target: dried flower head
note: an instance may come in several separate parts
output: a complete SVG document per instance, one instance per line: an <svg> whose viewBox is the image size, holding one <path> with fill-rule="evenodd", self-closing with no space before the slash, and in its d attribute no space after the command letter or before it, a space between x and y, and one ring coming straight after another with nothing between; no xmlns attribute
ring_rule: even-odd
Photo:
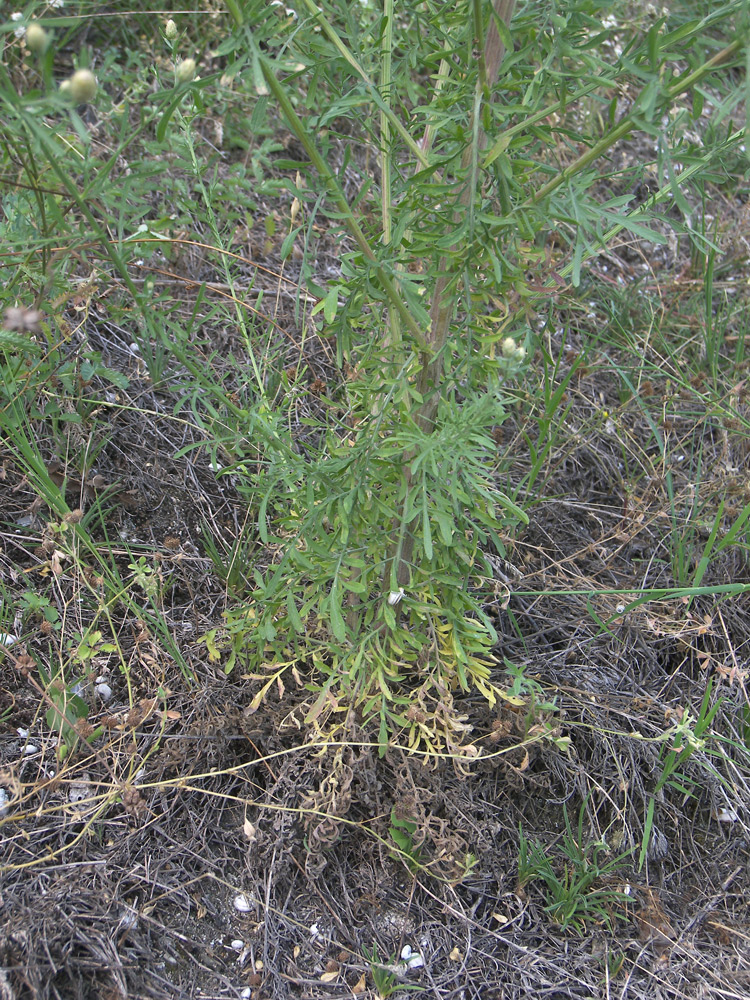
<svg viewBox="0 0 750 1000"><path fill-rule="evenodd" d="M170 18L166 23L165 30L165 35L168 40L173 40L177 37L178 33L178 29L176 24L174 20Z"/></svg>

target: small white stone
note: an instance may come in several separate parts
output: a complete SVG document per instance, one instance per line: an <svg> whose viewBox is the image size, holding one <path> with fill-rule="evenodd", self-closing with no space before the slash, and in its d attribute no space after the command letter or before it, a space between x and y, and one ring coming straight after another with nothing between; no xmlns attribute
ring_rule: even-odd
<svg viewBox="0 0 750 1000"><path fill-rule="evenodd" d="M424 966L424 960L421 954L416 953L416 954L411 955L407 962L408 969L411 970L421 968Z"/></svg>
<svg viewBox="0 0 750 1000"><path fill-rule="evenodd" d="M739 815L734 809L721 807L716 813L715 817L719 822L726 823L733 823L739 821Z"/></svg>
<svg viewBox="0 0 750 1000"><path fill-rule="evenodd" d="M35 745L31 744L24 745L23 751L24 755L29 755L37 753L39 749Z"/></svg>
<svg viewBox="0 0 750 1000"><path fill-rule="evenodd" d="M18 637L12 634L8 633L0 633L0 645L7 647L11 646L18 642Z"/></svg>
<svg viewBox="0 0 750 1000"><path fill-rule="evenodd" d="M403 960L408 960L412 955L412 949L410 945L406 944L402 949L400 954Z"/></svg>
<svg viewBox="0 0 750 1000"><path fill-rule="evenodd" d="M29 733L28 729L21 728L17 728L16 732L20 738L25 739L28 737Z"/></svg>
<svg viewBox="0 0 750 1000"><path fill-rule="evenodd" d="M234 898L233 903L235 909L239 912L245 913L250 911L254 908L251 900L245 894L239 894Z"/></svg>
<svg viewBox="0 0 750 1000"><path fill-rule="evenodd" d="M7 812L8 808L9 797L7 792L4 788L0 788L0 816L5 814Z"/></svg>
<svg viewBox="0 0 750 1000"><path fill-rule="evenodd" d="M252 996L252 992L250 988L246 988L241 991L240 995L243 1000L248 1000Z"/></svg>
<svg viewBox="0 0 750 1000"><path fill-rule="evenodd" d="M113 692L110 686L103 682L98 684L97 683L95 690L102 702L108 702L112 697Z"/></svg>
<svg viewBox="0 0 750 1000"><path fill-rule="evenodd" d="M242 951L244 947L244 943L241 939L236 939L231 941L231 948L238 952Z"/></svg>

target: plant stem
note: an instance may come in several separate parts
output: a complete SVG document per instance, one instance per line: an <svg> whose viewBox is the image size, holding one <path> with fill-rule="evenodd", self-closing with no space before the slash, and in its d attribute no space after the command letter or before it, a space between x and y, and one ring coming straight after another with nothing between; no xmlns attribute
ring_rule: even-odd
<svg viewBox="0 0 750 1000"><path fill-rule="evenodd" d="M524 207L539 203L549 194L560 186L570 177L575 175L597 159L613 145L628 134L637 124L636 116L632 113L598 142L570 164L555 177L533 194L527 201ZM737 51L742 43L738 40L726 47L697 69L665 92L665 104L671 104L676 97L684 93L706 76L712 69Z"/></svg>
<svg viewBox="0 0 750 1000"><path fill-rule="evenodd" d="M315 145L297 114L285 90L276 78L272 65L266 57L258 55L265 80L277 101L290 127L303 146L334 200L350 233L360 250L372 266L391 306L395 309L421 349L427 349L427 342L424 332L402 300L396 285L380 264L367 239L358 223L346 198L333 172Z"/></svg>
<svg viewBox="0 0 750 1000"><path fill-rule="evenodd" d="M447 341L455 305L451 256L459 247L455 243L441 260L430 312L430 326L427 337L427 349L422 352L417 388L424 400L414 417L420 429L428 434L434 431L444 365L443 350ZM458 226L465 211L470 207L473 200L478 170L478 154L486 143L486 134L479 124L481 104L484 95L490 92L497 79L505 48L496 24L500 20L508 27L514 11L516 0L493 0L493 12L485 40L475 39L483 54L480 66L483 70L478 76L474 109L474 134L472 143L466 147L462 160L462 174L471 167L470 179L463 187L454 211L454 221ZM401 529L407 533L398 539L387 564L384 590L389 588L394 579L398 587L408 587L414 548L414 534L408 526ZM403 467L406 486L405 507L411 490L410 466L414 456L411 452L404 454Z"/></svg>

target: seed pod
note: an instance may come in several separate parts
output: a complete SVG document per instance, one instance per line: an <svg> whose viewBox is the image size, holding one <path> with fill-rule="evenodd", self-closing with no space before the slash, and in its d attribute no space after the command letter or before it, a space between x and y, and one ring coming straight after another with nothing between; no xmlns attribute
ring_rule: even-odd
<svg viewBox="0 0 750 1000"><path fill-rule="evenodd" d="M167 22L165 28L165 35L168 40L173 40L177 37L178 33L178 29L176 24L174 20L170 18Z"/></svg>

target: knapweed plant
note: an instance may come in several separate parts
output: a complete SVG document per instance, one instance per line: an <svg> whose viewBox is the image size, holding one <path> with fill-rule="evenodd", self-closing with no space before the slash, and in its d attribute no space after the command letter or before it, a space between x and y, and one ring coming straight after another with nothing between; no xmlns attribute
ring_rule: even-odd
<svg viewBox="0 0 750 1000"><path fill-rule="evenodd" d="M312 311L319 332L333 341L342 378L327 391L296 446L267 412L255 410L257 450L252 468L239 441L232 466L257 511L257 537L265 549L252 571L252 593L207 640L231 662L241 655L265 688L301 664L314 664L310 719L343 720L354 705L365 719L378 719L381 744L403 729L412 748L458 750L468 729L453 700L457 692L479 691L490 704L506 696L493 652L498 637L482 603L494 572L486 554L499 556L527 514L497 485L493 431L505 418L505 387L526 361L555 284L580 281L584 263L624 229L658 242L666 238L649 224L664 203L680 203L682 180L714 156L686 139L690 122L702 109L703 84L713 67L737 56L741 41L721 50L710 41L715 24L742 13L738 3L671 29L663 12L644 13L637 30L624 32L598 3L518 5L513 0L363 4L301 0L286 11L287 35L277 47L260 46L256 4L231 4L236 28L223 49L253 79L260 106L275 107L305 153L293 186L296 231L306 240L321 217L339 234L340 274L325 287L307 282L319 301ZM633 204L638 167L625 172L626 190L605 200L590 193L614 145L637 130L658 138L660 185L644 206ZM598 122L587 141L571 129L571 107L580 119ZM631 82L629 102L620 99L625 79ZM726 144L742 139L727 127Z"/></svg>

